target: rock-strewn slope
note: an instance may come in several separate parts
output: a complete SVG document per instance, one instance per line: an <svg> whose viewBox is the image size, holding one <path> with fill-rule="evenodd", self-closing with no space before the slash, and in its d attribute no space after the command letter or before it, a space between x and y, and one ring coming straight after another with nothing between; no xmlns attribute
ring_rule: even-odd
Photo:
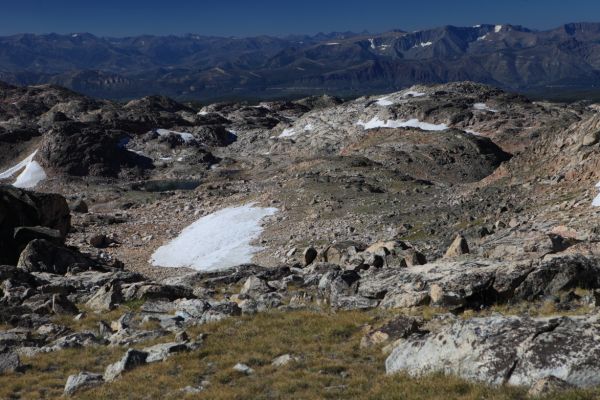
<svg viewBox="0 0 600 400"><path fill-rule="evenodd" d="M599 176L598 107L587 104L562 105L538 103L485 86L466 82L439 86L420 86L385 96L344 101L327 96L296 101L249 104L219 103L196 109L163 97L149 97L124 104L95 100L55 87L1 87L0 120L1 175L6 184L14 184L34 162L46 171L33 192L4 185L0 190L0 284L1 370L28 374L21 360L70 348L121 349L118 360L65 378L67 395L118 381L137 368L201 348L203 337L188 337L191 330L225 319L272 311L373 312L385 316L367 330L360 346L390 351L387 372L406 371L415 375L441 371L488 383L545 386L550 380L560 386L595 387L596 317L600 289L598 211L592 205ZM217 258L240 243L258 251L251 263L223 271L205 272L202 265L167 269L151 265L151 255L203 216ZM257 236L241 238L235 223L218 224L218 210L248 204L269 207L273 214L251 229ZM241 363L235 370L247 377L256 367ZM532 318L529 305L549 318ZM199 259L211 258L211 248ZM563 319L562 314L583 314ZM497 309L509 315L490 314Z"/></svg>

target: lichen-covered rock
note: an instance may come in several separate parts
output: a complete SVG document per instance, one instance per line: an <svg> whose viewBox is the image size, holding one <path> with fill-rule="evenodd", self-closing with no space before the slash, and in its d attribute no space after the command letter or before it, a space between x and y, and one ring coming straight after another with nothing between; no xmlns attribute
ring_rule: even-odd
<svg viewBox="0 0 600 400"><path fill-rule="evenodd" d="M600 288L600 267L595 257L586 257L580 255L556 257L542 261L525 261L521 262L480 259L443 260L420 266L395 270L385 269L369 271L361 276L357 290L357 294L370 299L381 299L381 306L390 308L401 307L411 307L427 304L455 308L473 308L510 301L533 300L577 287L590 288ZM323 284L335 292L343 288L337 279L327 285L322 279ZM346 293L353 291L348 286Z"/></svg>
<svg viewBox="0 0 600 400"><path fill-rule="evenodd" d="M119 377L122 373L126 372L146 363L146 361L149 353L145 352L131 349L129 349L121 359L121 360L106 367L103 377L105 381L109 382L114 380Z"/></svg>
<svg viewBox="0 0 600 400"><path fill-rule="evenodd" d="M21 366L20 358L17 353L10 351L0 352L0 374L17 371Z"/></svg>
<svg viewBox="0 0 600 400"><path fill-rule="evenodd" d="M166 360L170 355L174 353L181 352L189 350L188 344L183 343L171 342L169 343L163 343L148 347L142 350L148 354L146 361L148 363L157 362Z"/></svg>
<svg viewBox="0 0 600 400"><path fill-rule="evenodd" d="M469 247L466 240L464 236L459 234L455 238L447 250L444 257L448 258L455 257L465 254L469 254Z"/></svg>
<svg viewBox="0 0 600 400"><path fill-rule="evenodd" d="M273 291L273 290L267 283L267 282L255 276L250 276L246 281L240 290L240 294L254 298L266 293Z"/></svg>
<svg viewBox="0 0 600 400"><path fill-rule="evenodd" d="M459 320L440 331L423 336L412 336L400 343L385 361L387 374L402 371L415 376L439 371L460 376L466 379L497 385L506 384L530 386L541 379L553 376L577 387L592 387L600 384L600 348L598 344L600 328L598 316L551 318L505 317L497 316Z"/></svg>
<svg viewBox="0 0 600 400"><path fill-rule="evenodd" d="M123 299L121 291L121 286L119 282L115 281L104 285L90 298L86 304L87 306L96 311L110 311L114 309L121 303Z"/></svg>
<svg viewBox="0 0 600 400"><path fill-rule="evenodd" d="M100 385L104 382L103 378L101 374L96 374L88 372L81 372L78 374L69 376L65 385L64 392L65 395L68 396L72 395L78 391L88 389Z"/></svg>
<svg viewBox="0 0 600 400"><path fill-rule="evenodd" d="M360 346L364 348L383 344L387 342L392 342L399 339L408 337L412 334L418 332L420 327L423 323L422 319L409 316L399 315L379 327L369 329L369 331L365 334L361 340Z"/></svg>

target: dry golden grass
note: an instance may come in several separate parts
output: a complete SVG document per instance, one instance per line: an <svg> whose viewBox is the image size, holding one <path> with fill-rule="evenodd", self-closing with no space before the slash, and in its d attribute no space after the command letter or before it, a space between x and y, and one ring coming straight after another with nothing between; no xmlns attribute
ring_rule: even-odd
<svg viewBox="0 0 600 400"><path fill-rule="evenodd" d="M82 349L70 349L59 352L40 354L30 359L22 359L23 364L27 367L23 373L13 373L0 376L0 399L30 399L35 400L39 399L56 398L61 396L68 376L84 370L101 373L107 365L118 359L123 352L122 348L95 347Z"/></svg>
<svg viewBox="0 0 600 400"><path fill-rule="evenodd" d="M186 398L213 399L396 399L466 400L487 399L491 400L526 399L525 389L506 387L495 388L466 382L458 378L439 375L433 375L416 379L403 375L386 376L384 368L385 357L380 348L360 349L359 344L365 324L378 324L392 313L376 310L371 312L342 312L306 311L284 312L276 311L221 321L188 330L191 338L201 333L208 334L199 350L174 356L164 362L144 366L127 373L115 382L78 394L75 398L89 399L179 399L185 396L178 390L188 385L197 386L206 380L210 382L205 391ZM27 399L56 398L61 395L67 376L82 371L103 372L106 365L120 358L125 350L121 348L99 347L42 354L24 362L30 364L29 370L21 374L12 374L0 377L0 399ZM576 391L551 397L552 399L583 400L600 398L600 391ZM285 352L301 357L300 361L281 368L271 367L271 360ZM232 370L237 362L246 363L255 370L254 374L247 376Z"/></svg>

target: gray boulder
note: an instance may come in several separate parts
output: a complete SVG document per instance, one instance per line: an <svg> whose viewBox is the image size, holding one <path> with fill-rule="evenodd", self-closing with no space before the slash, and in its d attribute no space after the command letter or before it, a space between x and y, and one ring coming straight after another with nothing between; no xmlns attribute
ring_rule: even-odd
<svg viewBox="0 0 600 400"><path fill-rule="evenodd" d="M456 257L465 254L469 254L469 247L466 240L463 235L458 234L447 250L444 256L446 258Z"/></svg>
<svg viewBox="0 0 600 400"><path fill-rule="evenodd" d="M420 327L423 323L423 321L416 317L399 315L379 327L370 329L361 340L360 347L367 348L373 346L380 345L389 341L392 342L399 339L408 337L414 333L419 332Z"/></svg>
<svg viewBox="0 0 600 400"><path fill-rule="evenodd" d="M37 239L30 242L23 251L20 256L17 265L20 268L28 272L44 272L63 275L67 273L70 268L79 267L85 269L89 269L96 266L94 262L81 254L62 246L53 243L44 239Z"/></svg>
<svg viewBox="0 0 600 400"><path fill-rule="evenodd" d="M535 382L528 391L528 395L535 398L545 396L574 388L573 386L563 380L551 375L547 377L541 379Z"/></svg>
<svg viewBox="0 0 600 400"><path fill-rule="evenodd" d="M59 315L66 314L75 315L79 313L78 308L65 296L61 294L54 294L52 297L52 312Z"/></svg>
<svg viewBox="0 0 600 400"><path fill-rule="evenodd" d="M286 366L291 363L299 361L300 358L296 356L289 354L284 354L280 356L279 356L272 360L271 365L274 367L278 368Z"/></svg>
<svg viewBox="0 0 600 400"><path fill-rule="evenodd" d="M191 318L201 318L205 311L211 308L211 305L206 301L198 299L184 299L176 301L175 310L178 312L176 313L186 319Z"/></svg>
<svg viewBox="0 0 600 400"><path fill-rule="evenodd" d="M148 354L146 361L148 363L157 362L166 360L170 355L177 352L181 352L189 350L188 344L182 343L172 342L170 343L163 343L148 347L142 350Z"/></svg>
<svg viewBox="0 0 600 400"><path fill-rule="evenodd" d="M241 373L246 375L250 375L254 373L254 370L250 367L247 365L243 363L237 363L233 368L233 370Z"/></svg>
<svg viewBox="0 0 600 400"><path fill-rule="evenodd" d="M127 371L131 370L141 365L145 364L148 356L147 352L129 349L121 359L121 360L106 367L104 374L103 379L108 382L112 381L119 377L123 373Z"/></svg>
<svg viewBox="0 0 600 400"><path fill-rule="evenodd" d="M136 299L157 300L168 300L172 301L177 299L186 298L190 299L195 297L191 288L183 286L165 285L149 282L139 282L131 285L123 291L123 297L125 301Z"/></svg>
<svg viewBox="0 0 600 400"><path fill-rule="evenodd" d="M15 372L19 370L21 366L20 358L19 358L18 354L10 351L0 353L0 374L11 372Z"/></svg>
<svg viewBox="0 0 600 400"><path fill-rule="evenodd" d="M15 239L15 229L29 226L33 230L46 228L58 231L57 240L62 243L70 228L70 212L65 198L57 194L44 194L18 189L11 186L0 186L0 264L7 264L14 265L17 261L21 252L27 244L30 238L25 232L19 233ZM54 236L56 232L47 231L44 233Z"/></svg>
<svg viewBox="0 0 600 400"><path fill-rule="evenodd" d="M59 338L47 345L43 349L47 352L58 351L70 348L78 348L92 346L106 343L103 339L97 337L93 332L89 331L82 331L68 334Z"/></svg>
<svg viewBox="0 0 600 400"><path fill-rule="evenodd" d="M459 320L437 332L421 336L412 336L400 343L386 360L386 373L404 371L413 376L436 372L457 375L467 379L496 385L505 384L530 386L542 379L552 376L560 379L571 385L585 388L600 385L600 347L598 340L600 325L599 316L551 318L508 317L497 315L489 317Z"/></svg>
<svg viewBox="0 0 600 400"><path fill-rule="evenodd" d="M110 311L116 308L123 300L120 283L116 282L104 284L85 304L95 311Z"/></svg>
<svg viewBox="0 0 600 400"><path fill-rule="evenodd" d="M104 382L103 378L101 374L96 374L88 372L81 372L78 374L69 376L65 385L64 391L64 395L69 396L73 394L78 391L88 389L100 385Z"/></svg>
<svg viewBox="0 0 600 400"><path fill-rule="evenodd" d="M245 282L240 291L240 295L245 295L253 298L269 292L274 290L268 285L266 281L255 276L250 276Z"/></svg>
<svg viewBox="0 0 600 400"><path fill-rule="evenodd" d="M88 206L86 202L82 199L77 199L75 200L69 204L69 207L72 212L79 213L87 213L88 211Z"/></svg>

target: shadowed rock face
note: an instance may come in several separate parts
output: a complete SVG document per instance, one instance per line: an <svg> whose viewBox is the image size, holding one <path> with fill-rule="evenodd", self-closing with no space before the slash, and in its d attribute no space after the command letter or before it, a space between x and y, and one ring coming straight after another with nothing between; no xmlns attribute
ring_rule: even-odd
<svg viewBox="0 0 600 400"><path fill-rule="evenodd" d="M19 236L14 236L18 227L45 227L56 231L59 238L62 242L70 229L70 211L64 197L54 194L35 193L5 186L0 186L0 264L10 264L15 265L20 253L33 236L29 235L26 242L18 242Z"/></svg>
<svg viewBox="0 0 600 400"><path fill-rule="evenodd" d="M414 376L439 371L468 379L495 384L531 385L541 378L554 376L578 387L592 387L600 384L600 350L597 345L599 322L597 316L530 319L526 317L514 317L495 316L484 318L475 318L464 321L459 321L435 333L410 337L398 345L386 361L386 371L390 373L404 371Z"/></svg>
<svg viewBox="0 0 600 400"><path fill-rule="evenodd" d="M152 162L147 158L128 151L119 145L120 141L127 136L125 132L105 129L97 125L89 125L72 122L67 122L54 125L52 129L45 134L40 145L40 155L42 165L54 171L75 176L117 176L122 169L129 168L137 168L141 170L151 168Z"/></svg>

